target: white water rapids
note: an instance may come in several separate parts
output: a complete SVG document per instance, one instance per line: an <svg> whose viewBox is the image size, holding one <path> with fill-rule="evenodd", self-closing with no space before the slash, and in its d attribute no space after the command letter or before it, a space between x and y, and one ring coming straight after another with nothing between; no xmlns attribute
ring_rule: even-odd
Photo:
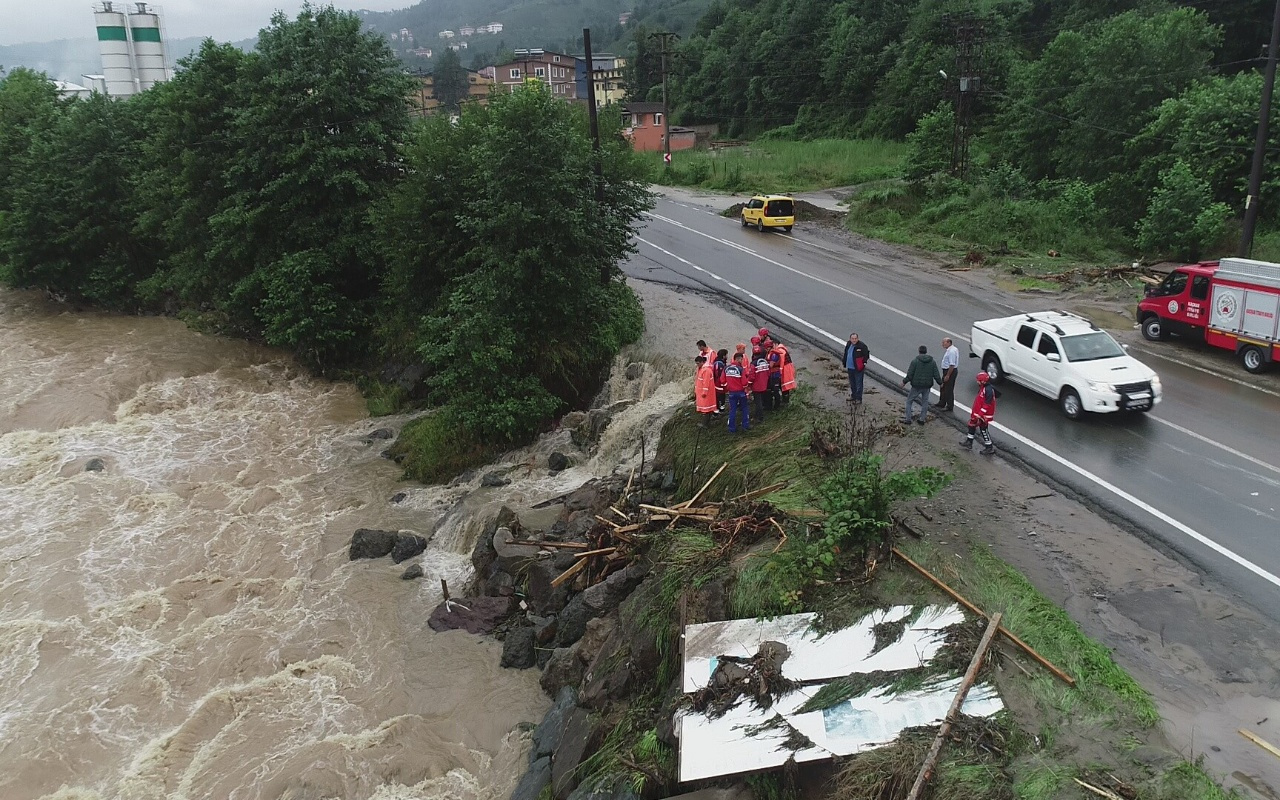
<svg viewBox="0 0 1280 800"><path fill-rule="evenodd" d="M498 644L463 632L432 633L425 623L439 596L439 577L465 582L475 535L502 503L518 506L552 497L634 459L642 431L652 451L664 415L688 392L649 366L642 380L613 379L606 398L641 401L614 419L596 456L554 477L545 470L547 451L567 448L567 435L554 434L504 464L511 486L480 490L478 478L454 487L414 487L400 482L399 468L378 455L385 443L365 441L371 429L404 420L370 420L354 388L312 378L278 352L192 332L175 320L73 313L28 293L0 292L0 798L506 798L525 761L520 723L538 721L548 704L537 686L538 670L501 670ZM434 538L423 557L424 581L399 581L406 564L348 560L346 544L357 527L411 530ZM105 462L101 472L84 470L94 457Z"/></svg>

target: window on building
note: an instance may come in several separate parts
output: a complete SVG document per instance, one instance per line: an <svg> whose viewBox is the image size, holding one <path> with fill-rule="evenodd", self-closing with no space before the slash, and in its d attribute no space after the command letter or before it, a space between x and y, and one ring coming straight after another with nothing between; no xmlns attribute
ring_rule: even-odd
<svg viewBox="0 0 1280 800"><path fill-rule="evenodd" d="M556 63L560 63L560 56L556 55L557 56L553 56L553 62Z"/></svg>
<svg viewBox="0 0 1280 800"><path fill-rule="evenodd" d="M519 79L521 76L521 70L518 68L514 68L510 70L510 78L515 79Z"/></svg>
<svg viewBox="0 0 1280 800"><path fill-rule="evenodd" d="M654 113L654 126L661 126L663 123L663 115L660 113Z"/></svg>
<svg viewBox="0 0 1280 800"><path fill-rule="evenodd" d="M546 69L538 66L535 70L535 76L541 78L546 76Z"/></svg>
<svg viewBox="0 0 1280 800"><path fill-rule="evenodd" d="M630 114L630 127L639 127L640 123L639 120L639 116L635 114Z"/></svg>

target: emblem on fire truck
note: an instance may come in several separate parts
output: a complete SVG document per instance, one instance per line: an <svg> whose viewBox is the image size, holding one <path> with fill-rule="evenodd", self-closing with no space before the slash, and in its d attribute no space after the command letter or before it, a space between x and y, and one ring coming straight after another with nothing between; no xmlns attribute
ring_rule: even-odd
<svg viewBox="0 0 1280 800"><path fill-rule="evenodd" d="M1233 294L1223 294L1219 301L1218 308L1219 315L1223 318L1228 320L1234 318L1238 309L1238 303L1237 299Z"/></svg>
<svg viewBox="0 0 1280 800"><path fill-rule="evenodd" d="M1173 314L1177 314L1179 310L1179 303L1175 300L1170 300L1167 306L1168 313Z"/></svg>

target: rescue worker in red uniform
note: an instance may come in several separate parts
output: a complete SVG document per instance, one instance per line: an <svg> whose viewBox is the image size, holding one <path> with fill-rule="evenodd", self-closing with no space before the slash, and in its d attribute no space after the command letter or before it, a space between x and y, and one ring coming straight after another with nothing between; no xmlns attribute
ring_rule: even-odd
<svg viewBox="0 0 1280 800"><path fill-rule="evenodd" d="M746 432L750 427L750 417L746 393L750 383L749 368L744 362L743 354L737 351L725 371L725 379L728 403L728 429L730 433L737 433L739 426L739 415L740 413L741 429Z"/></svg>
<svg viewBox="0 0 1280 800"><path fill-rule="evenodd" d="M791 394L797 387L796 370L788 349L780 343L776 343L773 349L778 355L781 366L781 402L784 406L789 403Z"/></svg>
<svg viewBox="0 0 1280 800"><path fill-rule="evenodd" d="M782 402L782 355L774 347L772 342L768 342L768 346L761 345L768 361L770 370L768 388L768 395L766 399L766 407L770 410L777 410L781 408Z"/></svg>
<svg viewBox="0 0 1280 800"><path fill-rule="evenodd" d="M762 349L758 348L753 353L753 359L751 377L751 387L754 398L754 407L757 422L763 423L769 398L769 383L771 371L768 359Z"/></svg>
<svg viewBox="0 0 1280 800"><path fill-rule="evenodd" d="M716 399L718 412L724 410L726 402L726 390L725 373L728 363L728 353L727 349L722 349L717 352L715 360L713 364L713 373L715 380Z"/></svg>
<svg viewBox="0 0 1280 800"><path fill-rule="evenodd" d="M984 446L980 453L987 455L995 453L995 448L988 429L995 416L996 406L996 389L989 384L989 375L984 371L977 374L979 390L972 405L972 411L968 426L968 433L966 439L959 444L967 449L972 449L976 433L980 432Z"/></svg>

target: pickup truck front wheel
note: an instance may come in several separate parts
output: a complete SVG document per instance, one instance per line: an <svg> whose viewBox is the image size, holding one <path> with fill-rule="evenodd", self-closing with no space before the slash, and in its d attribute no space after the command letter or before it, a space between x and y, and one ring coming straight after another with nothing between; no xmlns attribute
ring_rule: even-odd
<svg viewBox="0 0 1280 800"><path fill-rule="evenodd" d="M1141 332L1144 338L1150 341L1163 341L1168 339L1168 334L1165 330L1159 317L1155 315L1150 315L1144 319L1141 325Z"/></svg>
<svg viewBox="0 0 1280 800"><path fill-rule="evenodd" d="M1068 419L1075 420L1079 420L1084 414L1083 404L1079 395L1073 388L1067 387L1062 392L1059 399L1059 405L1062 412Z"/></svg>
<svg viewBox="0 0 1280 800"><path fill-rule="evenodd" d="M994 353L988 351L983 357L982 366L983 371L986 372L991 381L998 383L1002 381L1006 374L1003 370L999 357Z"/></svg>

